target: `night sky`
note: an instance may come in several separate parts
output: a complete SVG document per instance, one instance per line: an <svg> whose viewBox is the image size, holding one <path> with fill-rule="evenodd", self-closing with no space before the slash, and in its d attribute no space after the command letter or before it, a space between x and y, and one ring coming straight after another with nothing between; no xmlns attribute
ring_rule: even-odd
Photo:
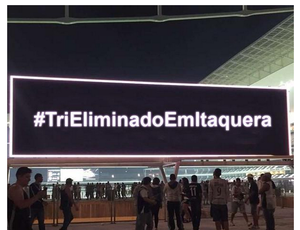
<svg viewBox="0 0 300 230"><path fill-rule="evenodd" d="M208 19L158 23L125 23L65 25L43 24L8 24L8 75L48 76L109 79L120 80L130 80L196 83L200 81L232 57L252 43L290 15L289 13L239 18ZM127 13L121 13L113 8L106 7L99 16L99 9L77 7L69 12L80 17L136 16L149 15L156 11L155 7L127 7ZM9 7L8 16L13 17L46 16L60 17L64 14L60 7L44 7L42 11L30 11L30 8L15 7ZM172 7L165 9L165 14L186 14L198 12L201 7ZM206 12L221 9L218 7L214 8L208 7Z"/></svg>

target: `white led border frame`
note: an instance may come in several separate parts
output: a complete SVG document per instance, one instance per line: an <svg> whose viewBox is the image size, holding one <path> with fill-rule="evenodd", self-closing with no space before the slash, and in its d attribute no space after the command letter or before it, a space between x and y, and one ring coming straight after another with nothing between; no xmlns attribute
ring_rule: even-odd
<svg viewBox="0 0 300 230"><path fill-rule="evenodd" d="M157 82L133 81L94 79L67 78L50 77L28 76L21 76L11 75L10 78L10 140L9 157L12 158L156 158L199 158L199 157L203 158L208 157L212 158L229 157L270 157L275 155L210 155L148 155L20 155L12 155L13 139L13 89L14 79L27 79L38 80L61 81L86 82L103 83L129 84L150 85L180 86L204 87L208 87L217 88L215 87L223 88L260 89L271 90L276 89L281 90L285 90L287 95L287 111L288 133L289 151L289 155L291 155L291 146L289 116L289 99L288 90L284 88L276 87L238 86L216 85L212 85L185 83L179 83Z"/></svg>

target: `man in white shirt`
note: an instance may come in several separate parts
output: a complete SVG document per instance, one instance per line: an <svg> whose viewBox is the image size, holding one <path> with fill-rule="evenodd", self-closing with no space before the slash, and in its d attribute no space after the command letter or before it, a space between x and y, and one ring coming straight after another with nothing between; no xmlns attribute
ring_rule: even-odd
<svg viewBox="0 0 300 230"><path fill-rule="evenodd" d="M259 194L259 203L257 209L257 214L259 220L259 218L261 209L262 209L261 194ZM265 174L261 174L257 181L258 189L259 191L261 188L263 183L262 179L264 175Z"/></svg>
<svg viewBox="0 0 300 230"><path fill-rule="evenodd" d="M176 178L175 174L171 174L170 177L170 182L164 185L164 193L166 196L167 203L168 217L168 222L169 230L175 230L174 216L174 212L176 216L177 226L179 230L184 230L180 212L181 200L181 195L182 191L181 186L176 180Z"/></svg>
<svg viewBox="0 0 300 230"><path fill-rule="evenodd" d="M214 179L210 180L209 185L209 198L211 206L211 215L213 218L214 223L215 221L216 230L221 230L222 225L225 230L229 230L228 219L228 212L227 203L229 198L229 194L228 183L226 180L220 178L221 174L221 169L217 168L214 172Z"/></svg>

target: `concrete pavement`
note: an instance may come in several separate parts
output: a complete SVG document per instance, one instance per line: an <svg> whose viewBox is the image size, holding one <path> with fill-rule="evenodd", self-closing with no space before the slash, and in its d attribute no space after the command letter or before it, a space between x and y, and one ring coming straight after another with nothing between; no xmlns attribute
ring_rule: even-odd
<svg viewBox="0 0 300 230"><path fill-rule="evenodd" d="M132 222L117 222L116 224L104 223L95 223L75 224L71 224L68 229L69 230L129 230L135 230L135 222L131 221ZM277 207L275 212L275 216L276 230L294 230L294 208L283 208ZM237 213L234 221L236 226L230 227L230 230L246 230L248 229L244 220L241 214ZM200 230L215 230L214 224L211 218L202 218L201 223ZM160 220L159 223L158 230L168 230L167 224L164 220ZM46 230L57 230L63 225L59 224L59 226L46 225ZM266 230L265 226L264 219L261 217L259 221L261 230ZM185 230L192 230L192 223L184 223ZM38 230L38 226L36 224L33 228L33 230ZM251 220L251 217L248 213L249 220Z"/></svg>

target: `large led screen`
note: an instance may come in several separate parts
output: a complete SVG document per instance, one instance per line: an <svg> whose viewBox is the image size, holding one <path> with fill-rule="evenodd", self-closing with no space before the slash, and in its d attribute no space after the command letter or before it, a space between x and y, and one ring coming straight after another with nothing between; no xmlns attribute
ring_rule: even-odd
<svg viewBox="0 0 300 230"><path fill-rule="evenodd" d="M289 155L289 140L287 104L287 93L285 89L211 86L195 84L183 84L115 81L59 78L25 77L11 76L11 131L12 142L10 156L18 157L31 156L109 156L113 157L130 156L183 156L220 155Z"/></svg>

